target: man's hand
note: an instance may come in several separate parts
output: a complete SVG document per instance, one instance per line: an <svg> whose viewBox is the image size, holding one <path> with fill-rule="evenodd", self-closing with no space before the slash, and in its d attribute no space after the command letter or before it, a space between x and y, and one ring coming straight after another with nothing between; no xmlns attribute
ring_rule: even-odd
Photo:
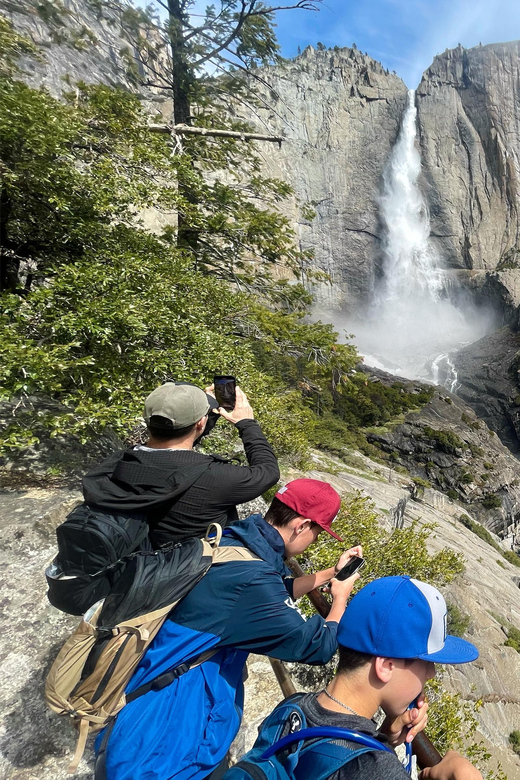
<svg viewBox="0 0 520 780"><path fill-rule="evenodd" d="M212 411L217 413L234 424L242 420L250 419L254 419L254 414L246 395L237 384L236 389L236 401L234 409L229 412L221 407Z"/></svg>
<svg viewBox="0 0 520 780"><path fill-rule="evenodd" d="M388 737L390 744L394 747L405 742L410 743L416 735L426 727L427 719L428 704L425 699L424 693L421 693L417 699L417 706L409 710L396 718L387 717L381 726L379 730Z"/></svg>
<svg viewBox="0 0 520 780"><path fill-rule="evenodd" d="M458 753L454 751L448 751L440 763L432 767L426 768L419 773L419 780L482 780L482 775L470 762Z"/></svg>

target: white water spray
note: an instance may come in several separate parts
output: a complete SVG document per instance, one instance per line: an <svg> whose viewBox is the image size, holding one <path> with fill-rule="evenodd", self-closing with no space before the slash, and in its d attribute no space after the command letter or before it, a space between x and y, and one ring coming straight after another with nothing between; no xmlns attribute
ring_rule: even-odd
<svg viewBox="0 0 520 780"><path fill-rule="evenodd" d="M383 193L380 199L381 216L386 228L386 237L383 245L385 264L384 282L378 292L378 302L400 302L403 298L408 299L417 294L438 300L443 287L442 275L439 266L439 259L429 239L430 233L429 213L424 199L418 185L418 180L421 170L421 162L419 153L415 146L417 110L415 106L414 91L409 90L408 101L399 137L383 176Z"/></svg>
<svg viewBox="0 0 520 780"><path fill-rule="evenodd" d="M415 92L410 90L400 133L383 176L383 189L380 199L381 217L385 227L383 245L383 277L375 289L372 306L355 319L333 316L334 324L354 334L356 344L368 364L411 378L423 378L456 390L457 375L449 354L462 346L478 339L491 330L492 317L479 311L468 301L463 303L464 310L455 307L446 296L453 284L448 281L439 256L430 238L430 226L428 209L418 183L421 170L420 156L415 144L416 134Z"/></svg>

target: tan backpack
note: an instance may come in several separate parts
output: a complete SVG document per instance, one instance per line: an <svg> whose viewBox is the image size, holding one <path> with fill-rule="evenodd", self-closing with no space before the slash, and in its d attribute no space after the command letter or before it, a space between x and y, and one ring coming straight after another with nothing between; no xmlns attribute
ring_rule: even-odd
<svg viewBox="0 0 520 780"><path fill-rule="evenodd" d="M262 560L245 547L219 546L223 529L214 523L208 530L216 529L216 535L210 539L193 539L153 553L139 553L132 557L135 563L129 588L124 593L125 583L119 583L119 591L96 603L87 611L77 629L65 643L51 667L46 683L45 695L48 705L56 714L70 716L79 732L77 747L68 772L75 772L84 751L88 735L99 731L115 721L115 717L125 704L150 690L163 687L188 670L208 659L216 650L211 650L142 686L126 697L125 690L138 664L167 617L179 601L204 575L212 565L230 561ZM152 604L158 608L143 611Z"/></svg>

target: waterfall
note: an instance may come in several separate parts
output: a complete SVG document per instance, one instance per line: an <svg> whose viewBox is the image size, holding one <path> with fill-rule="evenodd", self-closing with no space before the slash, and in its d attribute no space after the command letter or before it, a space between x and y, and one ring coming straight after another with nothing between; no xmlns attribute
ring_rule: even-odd
<svg viewBox="0 0 520 780"><path fill-rule="evenodd" d="M407 104L399 137L383 175L383 191L380 201L380 213L386 229L386 236L383 244L385 279L378 293L379 302L407 300L416 294L425 295L434 301L438 300L443 284L437 253L429 239L430 233L429 213L424 199L418 185L418 180L421 170L421 159L415 144L417 110L415 106L415 90L409 90Z"/></svg>
<svg viewBox="0 0 520 780"><path fill-rule="evenodd" d="M415 92L410 90L398 138L384 171L382 191L378 200L383 228L381 264L382 276L375 285L372 304L356 317L333 315L334 324L354 334L354 342L365 359L366 363L409 378L417 378L441 384L455 392L457 386L457 375L450 355L462 346L480 338L491 330L492 317L477 309L461 292L443 267L442 259L430 237L430 223L428 207L419 186L421 159L416 144L417 110L415 104Z"/></svg>

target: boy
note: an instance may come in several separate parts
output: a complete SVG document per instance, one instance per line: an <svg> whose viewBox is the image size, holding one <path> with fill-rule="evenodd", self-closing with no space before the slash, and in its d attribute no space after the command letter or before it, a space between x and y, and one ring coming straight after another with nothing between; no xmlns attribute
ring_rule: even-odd
<svg viewBox="0 0 520 780"><path fill-rule="evenodd" d="M479 656L476 647L467 641L446 634L446 604L440 592L432 586L406 576L384 578L370 582L352 599L339 623L337 638L339 646L339 664L335 676L326 688L318 694L306 694L298 703L306 717L308 727L325 726L337 727L368 735L383 743L395 745L410 741L425 724L425 718L418 718L418 710L414 707L409 710L409 705L424 698L423 691L426 681L435 677L435 663L459 664L475 660ZM409 776L393 752L372 750L353 759L331 775L330 780L405 780ZM419 780L482 780L480 772L458 753L450 750L438 765L422 770ZM372 719L380 706L387 716L379 730ZM346 742L349 747L355 749L360 745Z"/></svg>
<svg viewBox="0 0 520 780"><path fill-rule="evenodd" d="M249 651L264 654L283 660L322 664L330 660L337 648L336 630L358 573L343 581L332 578L352 555L363 555L359 545L343 553L335 567L291 580L287 575L284 559L302 553L323 531L340 540L331 527L340 507L340 496L328 483L311 479L298 479L289 483L277 493L265 517L253 515L228 527L221 544L247 547L259 560L228 562L214 566L175 608L143 658L128 688L127 693L212 649L217 651L212 657L181 675L165 688L154 690L126 705L119 714L108 743L106 762L108 780L134 780L145 778L156 780L201 780L207 777L224 758L240 724L243 702L243 667ZM332 606L326 622L318 615L306 621L296 609L293 600L331 580Z"/></svg>

